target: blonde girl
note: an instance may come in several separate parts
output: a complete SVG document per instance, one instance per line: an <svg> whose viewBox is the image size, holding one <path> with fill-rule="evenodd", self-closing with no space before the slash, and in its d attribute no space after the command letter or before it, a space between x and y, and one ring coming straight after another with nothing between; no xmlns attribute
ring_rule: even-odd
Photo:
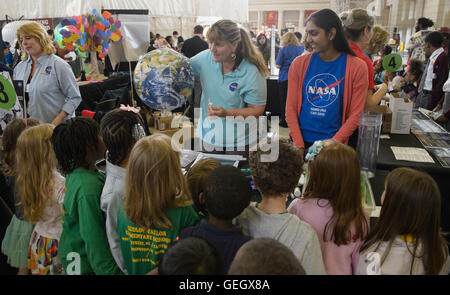
<svg viewBox="0 0 450 295"><path fill-rule="evenodd" d="M167 135L156 134L151 136L140 139L133 148L131 152L126 177L126 190L123 207L119 212L118 223L118 230L121 249L126 269L129 274L145 274L157 267L161 258L171 243L175 241L180 230L185 227L196 225L199 221L199 217L193 208L188 186L182 174L179 157L179 153L172 149L170 139Z"/></svg>
<svg viewBox="0 0 450 295"><path fill-rule="evenodd" d="M24 219L29 222L35 225L30 241L28 251L28 267L33 274L39 274L43 275L52 274L58 274L62 273L62 266L57 256L58 252L58 245L62 230L62 203L64 199L65 183L65 178L58 173L56 169L57 161L51 142L54 125L50 124L44 124L25 130L20 136L17 143L17 174L16 184L20 198L20 202L23 207Z"/></svg>
<svg viewBox="0 0 450 295"><path fill-rule="evenodd" d="M4 130L1 141L1 172L5 178L5 182L7 186L3 192L4 196L9 196L9 202L14 208L14 214L4 236L2 243L1 250L7 257L7 263L11 266L19 269L18 272L19 275L25 275L29 274L28 266L27 262L29 241L34 225L24 220L23 219L23 211L15 185L16 175L15 167L16 160L15 160L17 140L21 133L26 129L41 124L41 122L37 120L29 118L30 119L15 119L8 124Z"/></svg>

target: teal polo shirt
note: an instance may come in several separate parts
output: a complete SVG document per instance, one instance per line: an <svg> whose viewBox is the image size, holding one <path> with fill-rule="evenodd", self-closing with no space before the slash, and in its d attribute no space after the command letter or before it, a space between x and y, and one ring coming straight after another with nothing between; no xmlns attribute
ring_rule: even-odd
<svg viewBox="0 0 450 295"><path fill-rule="evenodd" d="M203 141L212 145L224 147L237 147L244 146L249 144L249 123L252 119L248 118L244 121L232 118L219 118L212 120L207 117L207 110L209 102L213 106L220 106L226 109L234 109L245 108L249 104L261 106L266 104L267 94L266 83L265 79L258 70L256 66L244 59L238 67L232 72L222 75L222 63L216 63L213 59L212 54L209 49L203 51L190 59L190 63L195 73L200 77L202 88L202 93L200 107L200 115L196 130L197 134ZM255 133L258 130L250 130Z"/></svg>

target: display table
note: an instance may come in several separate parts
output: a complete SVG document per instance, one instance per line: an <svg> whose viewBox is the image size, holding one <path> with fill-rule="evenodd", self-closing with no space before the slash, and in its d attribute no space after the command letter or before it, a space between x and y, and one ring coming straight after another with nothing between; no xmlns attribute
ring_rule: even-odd
<svg viewBox="0 0 450 295"><path fill-rule="evenodd" d="M400 167L408 167L428 173L436 181L441 193L441 226L444 231L450 231L450 169L442 167L434 155L430 154L435 163L426 163L396 160L390 146L423 148L422 145L413 133L405 135L395 134L390 134L390 139L380 139L376 174L375 172L375 177L370 180L375 200L377 206L381 206L381 195L384 189L384 185L385 179L389 172L394 169Z"/></svg>
<svg viewBox="0 0 450 295"><path fill-rule="evenodd" d="M82 100L76 111L76 115L79 116L82 110L87 110L94 111L96 106L97 102L101 101L105 94L109 90L114 90L122 88L127 87L128 90L131 89L130 85L130 81L129 74L121 74L107 79L102 81L79 82L79 87Z"/></svg>

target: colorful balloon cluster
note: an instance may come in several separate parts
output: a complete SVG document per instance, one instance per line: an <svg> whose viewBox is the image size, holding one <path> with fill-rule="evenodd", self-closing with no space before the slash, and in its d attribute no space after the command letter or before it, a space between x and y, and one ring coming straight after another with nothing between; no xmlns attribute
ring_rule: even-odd
<svg viewBox="0 0 450 295"><path fill-rule="evenodd" d="M72 51L77 48L82 51L97 51L100 58L104 58L108 53L110 40L115 43L120 41L122 37L121 32L119 29L121 25L120 21L112 18L110 12L105 11L100 15L95 8L92 13L92 14L63 19L61 22L61 28L59 32L62 36L62 42L63 48Z"/></svg>

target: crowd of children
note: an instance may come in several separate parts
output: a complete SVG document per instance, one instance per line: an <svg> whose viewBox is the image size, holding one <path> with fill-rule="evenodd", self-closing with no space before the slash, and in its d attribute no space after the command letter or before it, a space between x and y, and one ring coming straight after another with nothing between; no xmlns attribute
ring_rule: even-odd
<svg viewBox="0 0 450 295"><path fill-rule="evenodd" d="M260 156L271 151L262 146L249 153L250 176L261 195L260 203L251 202L252 186L241 170L210 159L199 161L184 176L181 169L179 151L173 149L169 137L159 134L145 136L139 114L118 109L105 114L100 125L92 119L77 117L55 126L33 120L16 119L7 126L2 142L2 171L9 179L11 193L18 208L2 242L2 252L7 256L9 265L20 269L19 274L157 274L161 275L220 274L449 274L450 262L447 244L440 230L440 192L434 180L428 174L407 168L394 169L387 177L380 216L373 228L369 228L369 217L362 206L360 168L356 152L347 145L329 142L308 165L307 184L302 197L292 201L288 207L286 200L297 184L303 169L304 160L301 151L286 139L279 139L279 156L276 161L262 162ZM106 177L95 165L106 154Z"/></svg>

